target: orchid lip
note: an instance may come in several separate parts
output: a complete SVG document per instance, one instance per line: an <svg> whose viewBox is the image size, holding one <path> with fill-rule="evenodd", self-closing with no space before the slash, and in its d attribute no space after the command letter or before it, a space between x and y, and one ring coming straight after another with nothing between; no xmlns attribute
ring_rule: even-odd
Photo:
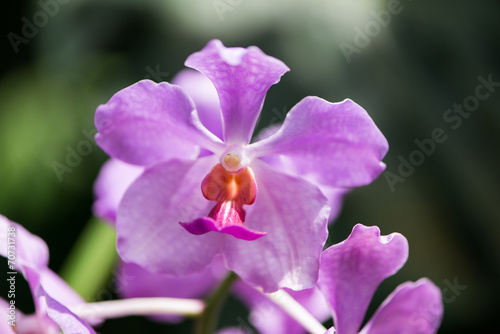
<svg viewBox="0 0 500 334"><path fill-rule="evenodd" d="M186 229L190 233L196 235L201 235L213 231L222 233L229 234L239 239L248 241L252 241L264 236L268 233L266 232L261 232L250 229L244 225L232 225L221 227L216 220L209 217L203 217L187 223L180 222L180 225Z"/></svg>
<svg viewBox="0 0 500 334"><path fill-rule="evenodd" d="M224 159L225 163L237 171L233 172L229 171L221 164L215 165L202 182L201 189L205 199L217 202L210 212L207 217L199 218L187 223L179 222L186 230L192 234L197 235L203 234L213 231L230 234L240 239L247 240L254 240L265 235L265 232L254 231L244 225L246 213L242 205L250 205L254 203L257 195L257 187L253 172L249 167L245 167L239 168L241 161L238 154L234 153L227 153Z"/></svg>

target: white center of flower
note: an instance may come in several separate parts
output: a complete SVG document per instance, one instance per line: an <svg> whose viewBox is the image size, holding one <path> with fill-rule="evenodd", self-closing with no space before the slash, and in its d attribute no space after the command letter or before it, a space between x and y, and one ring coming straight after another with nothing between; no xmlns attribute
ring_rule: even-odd
<svg viewBox="0 0 500 334"><path fill-rule="evenodd" d="M222 154L220 158L220 162L224 168L228 172L236 172L242 169L247 167L249 164L249 160L245 153L243 147L236 145L232 145Z"/></svg>

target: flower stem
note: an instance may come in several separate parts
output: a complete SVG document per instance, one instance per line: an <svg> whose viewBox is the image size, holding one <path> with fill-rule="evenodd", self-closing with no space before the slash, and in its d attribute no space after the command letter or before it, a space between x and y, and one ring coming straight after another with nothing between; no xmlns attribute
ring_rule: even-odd
<svg viewBox="0 0 500 334"><path fill-rule="evenodd" d="M203 301L195 299L167 298L158 297L153 298L132 298L83 304L73 308L72 311L80 317L90 322L100 319L116 318L134 315L171 315L194 316L200 315L203 311L205 306Z"/></svg>
<svg viewBox="0 0 500 334"><path fill-rule="evenodd" d="M229 293L229 291L233 283L238 277L234 272L230 272L229 274L221 284L212 296L208 298L205 309L197 320L194 327L194 334L210 334L214 333L217 325L220 312L225 301Z"/></svg>
<svg viewBox="0 0 500 334"><path fill-rule="evenodd" d="M86 300L95 300L96 293L104 286L110 277L118 257L116 249L116 234L114 229L108 224L96 218L92 218L87 224L66 259L60 273L61 277L76 291Z"/></svg>
<svg viewBox="0 0 500 334"><path fill-rule="evenodd" d="M285 311L288 314L306 329L308 333L315 334L323 334L328 330L298 302L286 292L283 290L278 290L277 292L271 293L265 293L263 294Z"/></svg>

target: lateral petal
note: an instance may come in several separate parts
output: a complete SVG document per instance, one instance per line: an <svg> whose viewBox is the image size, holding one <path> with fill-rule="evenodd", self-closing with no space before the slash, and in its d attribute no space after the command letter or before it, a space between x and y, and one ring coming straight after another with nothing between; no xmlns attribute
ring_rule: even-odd
<svg viewBox="0 0 500 334"><path fill-rule="evenodd" d="M222 150L222 142L202 125L199 119L193 102L181 87L163 82L158 84L148 80L143 80L118 92L105 104L99 106L96 111L95 118L96 127L99 132L96 136L96 141L103 150L111 156L134 165L147 166L173 158L195 158L198 154L201 147L214 151Z"/></svg>
<svg viewBox="0 0 500 334"><path fill-rule="evenodd" d="M364 109L349 99L339 103L330 103L318 97L306 97L290 110L281 128L274 134L258 142L251 144L248 150L249 156L257 157L272 155L280 155L286 165L294 169L294 174L307 176L318 184L323 184L342 188L346 188L365 185L374 180L385 168L385 164L381 162L388 149L388 144L385 138Z"/></svg>

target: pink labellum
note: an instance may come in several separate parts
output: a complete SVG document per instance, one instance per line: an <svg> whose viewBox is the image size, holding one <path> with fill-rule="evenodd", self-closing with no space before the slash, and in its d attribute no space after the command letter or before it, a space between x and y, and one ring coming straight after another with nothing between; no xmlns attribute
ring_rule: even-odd
<svg viewBox="0 0 500 334"><path fill-rule="evenodd" d="M197 235L203 234L213 231L230 234L237 238L252 241L265 235L268 233L255 231L246 227L244 223L246 214L243 205L250 205L254 203L257 191L257 187L252 172L250 168L244 168L236 172L227 172L221 164L216 164L204 179L201 186L203 194L206 199L218 202L206 217L199 218L187 223L179 222L188 232Z"/></svg>
<svg viewBox="0 0 500 334"><path fill-rule="evenodd" d="M199 235L214 231L222 233L230 234L239 239L250 241L255 240L267 234L266 232L260 232L252 230L248 228L244 225L233 225L220 228L215 220L209 217L205 217L203 218L199 218L191 222L187 223L180 223L187 231L195 235Z"/></svg>

